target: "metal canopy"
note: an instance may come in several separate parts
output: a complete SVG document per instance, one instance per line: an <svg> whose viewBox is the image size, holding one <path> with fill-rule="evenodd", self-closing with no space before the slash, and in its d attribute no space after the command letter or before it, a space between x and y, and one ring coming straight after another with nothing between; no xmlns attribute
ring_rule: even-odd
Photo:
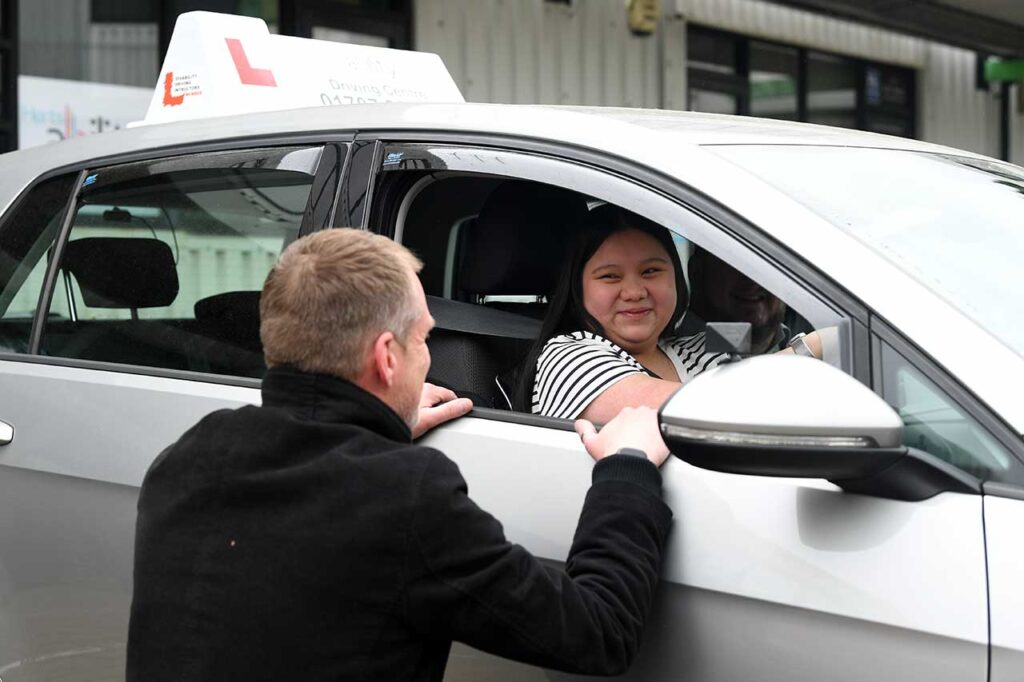
<svg viewBox="0 0 1024 682"><path fill-rule="evenodd" d="M846 18L962 47L987 54L1009 57L1024 57L1024 3L1019 0L776 0L780 3L834 16Z"/></svg>

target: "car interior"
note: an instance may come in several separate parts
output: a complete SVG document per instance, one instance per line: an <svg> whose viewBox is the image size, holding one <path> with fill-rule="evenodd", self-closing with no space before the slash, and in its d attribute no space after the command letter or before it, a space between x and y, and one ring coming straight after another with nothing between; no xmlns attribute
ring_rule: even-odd
<svg viewBox="0 0 1024 682"><path fill-rule="evenodd" d="M200 174L149 176L142 185L111 185L79 207L63 256L40 347L42 354L84 360L259 379L265 370L259 336L259 289L277 254L295 237L310 184L309 176L276 171L237 177L204 169ZM370 221L414 251L424 262L421 278L436 325L428 341L433 360L428 380L471 398L478 407L528 412L530 407L515 393L523 362L540 330L549 297L563 267L573 230L600 200L549 184L491 176L417 170L381 174ZM2 319L0 333L13 337L7 348L25 351L31 319ZM688 335L700 330L703 322L689 312L679 332ZM48 257L39 257L32 275L40 280L26 287L39 287ZM794 324L806 324L792 313Z"/></svg>

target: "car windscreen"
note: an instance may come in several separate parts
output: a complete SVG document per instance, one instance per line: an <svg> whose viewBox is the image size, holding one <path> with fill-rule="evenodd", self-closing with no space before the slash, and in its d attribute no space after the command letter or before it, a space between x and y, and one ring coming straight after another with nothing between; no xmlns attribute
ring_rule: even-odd
<svg viewBox="0 0 1024 682"><path fill-rule="evenodd" d="M964 313L1019 354L1024 355L1024 288L1017 286L1019 269L1024 260L1024 168L993 161L949 155L884 149L739 145L708 148L767 181L847 233L868 245Z"/></svg>

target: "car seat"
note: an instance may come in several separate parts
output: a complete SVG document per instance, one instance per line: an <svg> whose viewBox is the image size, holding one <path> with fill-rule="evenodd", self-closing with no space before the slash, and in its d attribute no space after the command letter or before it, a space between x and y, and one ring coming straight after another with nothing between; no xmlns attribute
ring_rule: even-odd
<svg viewBox="0 0 1024 682"><path fill-rule="evenodd" d="M587 206L584 196L550 185L514 180L501 183L486 200L476 220L466 222L460 235L455 284L465 302L433 298L428 300L437 325L429 340L433 361L429 380L449 387L476 400L481 406L512 410L511 396L497 380L497 376L519 364L538 335L548 296L556 284L571 233L586 214ZM522 301L488 300L492 297L523 297Z"/></svg>
<svg viewBox="0 0 1024 682"><path fill-rule="evenodd" d="M199 369L193 351L192 334L167 321L139 319L138 309L170 306L178 296L179 282L173 255L169 245L157 239L147 238L92 237L69 241L66 246L62 266L77 281L85 307L130 310L131 320L90 320L48 324L43 341L44 352L65 357L176 369Z"/></svg>

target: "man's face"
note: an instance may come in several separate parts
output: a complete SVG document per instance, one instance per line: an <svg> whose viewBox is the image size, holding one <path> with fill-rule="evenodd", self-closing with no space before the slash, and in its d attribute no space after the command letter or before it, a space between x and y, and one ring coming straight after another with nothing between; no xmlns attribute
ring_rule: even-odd
<svg viewBox="0 0 1024 682"><path fill-rule="evenodd" d="M705 252L696 257L704 258L704 276L702 282L693 283L694 288L703 286L705 298L710 309L705 311L708 321L735 322L748 322L752 325L755 339L769 333L774 334L777 327L782 321L785 314L785 304L754 281L709 253Z"/></svg>
<svg viewBox="0 0 1024 682"><path fill-rule="evenodd" d="M419 407L425 381L431 362L427 341L430 331L434 325L434 321L428 310L423 289L418 278L410 272L412 298L418 314L405 339L398 339L396 346L399 361L396 381L393 387L393 396L392 407L412 429L418 419Z"/></svg>

